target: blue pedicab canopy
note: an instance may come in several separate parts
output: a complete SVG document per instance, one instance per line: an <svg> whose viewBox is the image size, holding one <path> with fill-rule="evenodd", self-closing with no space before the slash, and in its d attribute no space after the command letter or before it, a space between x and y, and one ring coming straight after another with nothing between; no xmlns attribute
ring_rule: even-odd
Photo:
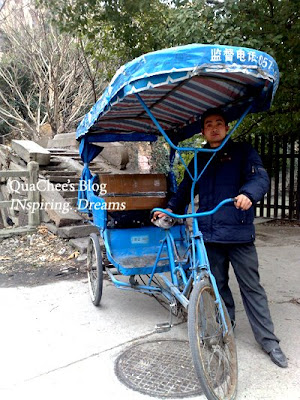
<svg viewBox="0 0 300 400"><path fill-rule="evenodd" d="M275 60L265 53L251 49L229 46L192 44L149 53L139 57L120 68L100 98L86 115L78 127L76 137L80 142L79 152L85 164L82 174L78 194L78 210L88 212L87 203L90 193L86 186L86 182L93 182L94 177L88 167L88 163L100 153L102 148L92 143L99 142L126 141L155 141L161 133L149 114L149 110L171 140L175 144L200 132L200 116L208 109L217 107L222 108L229 122L240 118L251 103L251 112L265 111L269 108L279 83L279 72ZM173 174L170 178L174 192L177 186ZM175 151L171 150L170 159L174 160Z"/></svg>
<svg viewBox="0 0 300 400"><path fill-rule="evenodd" d="M78 127L76 136L79 141L85 137L89 142L130 141L154 141L159 133L158 129L142 106L136 95L138 93L160 125L175 143L191 136L200 131L199 120L204 112L208 109L216 107L222 108L226 115L229 122L238 119L252 102L251 112L257 112L269 109L279 82L279 71L275 60L266 53L247 48L229 46L192 44L149 53L139 57L121 67L117 72L109 85L100 98L86 115Z"/></svg>

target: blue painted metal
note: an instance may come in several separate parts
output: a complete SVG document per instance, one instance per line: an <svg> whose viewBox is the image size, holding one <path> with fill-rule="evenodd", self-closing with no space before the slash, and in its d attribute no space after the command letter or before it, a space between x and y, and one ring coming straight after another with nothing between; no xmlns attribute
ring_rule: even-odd
<svg viewBox="0 0 300 400"><path fill-rule="evenodd" d="M103 231L103 236L106 247L107 258L117 269L122 274L126 276L147 274L154 275L154 273L168 272L174 264L173 255L171 258L169 251L171 247L166 246L166 254L162 256L163 247L161 241L165 240L165 230L152 226L146 227L122 229L107 229ZM177 244L178 250L183 254L186 250L185 240L184 236L185 234L183 225L178 225L171 228L171 232L173 239ZM130 257L134 257L144 261L144 266L130 266L126 266L130 261ZM152 257L153 261L148 261L148 256ZM162 265L157 264L162 261Z"/></svg>
<svg viewBox="0 0 300 400"><path fill-rule="evenodd" d="M170 216L177 219L184 218L199 218L199 217L211 215L218 211L222 206L228 203L232 203L236 200L233 198L227 198L229 199L225 199L218 204L215 208L209 211L199 213L181 214L176 214L164 209L160 208L154 208L152 211L152 212L159 211L163 212L169 216Z"/></svg>
<svg viewBox="0 0 300 400"><path fill-rule="evenodd" d="M106 270L112 282L117 288L125 290L129 290L148 294L160 293L164 295L169 301L170 302L172 302L172 295L166 290L162 287L155 286L151 285L141 285L139 284L133 285L127 282L122 281L116 278L112 273L109 268Z"/></svg>
<svg viewBox="0 0 300 400"><path fill-rule="evenodd" d="M182 292L182 295L186 297L187 299L187 296L191 288L193 281L193 275L191 274Z"/></svg>
<svg viewBox="0 0 300 400"><path fill-rule="evenodd" d="M153 142L157 141L157 135L151 134L143 134L139 132L130 132L132 133L123 134L111 133L107 133L104 135L100 135L92 134L88 136L87 137L87 142L89 143L104 142L118 142L122 141L127 142L143 141L149 142Z"/></svg>
<svg viewBox="0 0 300 400"><path fill-rule="evenodd" d="M87 165L103 148L94 145L93 142L128 141L156 141L157 130L171 147L170 161L172 166L176 150L193 182L191 192L192 213L180 215L158 208L152 211L161 211L174 218L193 218L193 234L187 235L182 226L175 226L165 230L154 227L144 227L136 229L108 229L107 224L107 211L103 208L105 201L88 188L79 190L79 210L93 213L94 223L98 227L105 243L107 258L117 269L124 276L150 274L148 285L137 285L117 279L108 268L107 271L113 283L120 289L133 290L145 293L161 293L171 302L174 296L186 309L189 303L188 297L194 283L208 276L214 290L223 326L223 335L228 332L226 321L215 279L211 273L202 235L198 223L198 218L213 214L226 204L232 203L234 199L225 199L212 210L199 213L195 213L194 193L196 184L218 151L222 149L247 114L268 109L278 86L279 72L275 61L269 55L254 50L229 46L189 45L147 54L127 64L119 70L103 95L84 119L77 130L77 139L81 140L80 147L80 154L84 162L84 166L81 183L93 182L94 178ZM180 83L185 84L185 90L194 90L204 85L202 93L209 95L209 84L218 84L221 78L224 88L229 81L232 85L231 92L237 90L238 96L227 102L227 94L218 89L215 95L220 107L224 109L228 122L240 118L217 149L184 147L176 145L179 141L199 132L199 122L202 112L187 114L187 118L182 118L181 114L189 110L190 104L187 100L183 101L183 92L177 91L174 95L183 105L181 109L173 98L173 107L176 123L172 125L167 119L168 115L157 105L166 97L165 93ZM181 153L185 151L194 151L194 177L188 170ZM202 171L198 171L197 157L200 152L211 153L210 158ZM154 284L154 275L159 275L165 286ZM157 99L150 107L147 98L149 94ZM255 89L256 93L252 98L247 91L249 87ZM196 98L191 100L194 106L199 105ZM169 108L170 96L164 105ZM204 101L199 109L204 110L206 106ZM211 80L205 85L205 79ZM165 272L171 274L169 279Z"/></svg>
<svg viewBox="0 0 300 400"><path fill-rule="evenodd" d="M222 142L221 145L216 148L205 148L183 147L179 147L174 144L170 139L167 134L163 129L151 111L147 106L139 94L135 94L144 109L147 113L159 131L173 150L178 152L181 161L185 169L189 175L193 182L191 189L191 200L192 212L195 213L195 206L194 202L195 192L194 194L196 184L214 157L217 152L221 150L249 112L253 106L253 104L248 106L232 129L228 133ZM180 153L185 151L192 151L194 154L194 178L188 168ZM197 153L200 152L204 152L212 154L210 158L207 162L198 176Z"/></svg>
<svg viewBox="0 0 300 400"><path fill-rule="evenodd" d="M178 301L186 308L188 308L189 301L182 293L174 283L170 282L170 280L163 274L159 274L160 276L163 280L167 287Z"/></svg>
<svg viewBox="0 0 300 400"><path fill-rule="evenodd" d="M143 101L138 94L136 95L154 123L161 132L170 146L175 151L177 151L184 166L193 181L191 192L191 199L192 211L195 212L194 199L194 192L196 184L212 160L217 152L221 150L238 127L249 112L250 112L252 105L249 106L244 112L238 121L228 133L222 143L218 148L211 149L187 147L179 147L172 143L165 131L161 127L151 111ZM93 155L98 155L100 151L98 146L88 143L89 139L85 138L81 143L80 148L82 152L80 156L84 156L89 161L84 164L84 167L80 181L78 192L78 209L82 212L88 212L88 189L84 188L89 186L88 184L91 180L91 187L95 176L93 177L88 167L88 163L93 159ZM191 174L181 155L183 151L194 151L194 178ZM212 155L198 176L197 155L198 152L203 152L212 153ZM105 221L105 217L104 215L100 217ZM88 156L88 154L89 149L92 155ZM93 196L92 192L89 196Z"/></svg>
<svg viewBox="0 0 300 400"><path fill-rule="evenodd" d="M166 235L169 239L169 242L171 247L173 251L174 259L176 259L177 262L176 265L174 263L174 270L172 270L172 274L174 274L177 278L177 273L179 273L182 280L185 285L187 284L187 280L188 280L186 276L186 272L182 264L185 263L185 259L180 257L180 255L178 254L176 245L174 239L172 235L168 230L166 234ZM180 285L180 283L177 279L177 285Z"/></svg>
<svg viewBox="0 0 300 400"><path fill-rule="evenodd" d="M162 242L159 248L155 261L151 275L149 279L148 285L151 285L151 283L153 279L154 275L157 271L157 266L159 262L161 259L161 254L163 250L166 245L166 238L165 238L160 242Z"/></svg>
<svg viewBox="0 0 300 400"><path fill-rule="evenodd" d="M277 65L274 59L266 53L252 49L232 46L194 44L175 47L146 54L128 63L120 68L103 94L83 120L77 130L77 140L88 134L97 134L102 135L115 133L117 121L126 123L126 127L131 126L129 133L133 132L137 126L140 132L155 133L152 126L146 121L131 120L136 105L131 96L137 93L158 93L157 101L165 95L163 88L167 85L178 84L198 76L208 78L212 77L216 80L225 79L236 82L237 87L251 86L260 90L259 98L252 111L256 112L265 110L269 108L279 83L279 73ZM227 117L230 121L238 118L240 111L249 99L242 96L244 92L241 89L240 102L235 102L235 107L229 107L227 98L221 90L215 90L215 98L221 104L228 105ZM183 137L189 137L195 133L193 122L182 128ZM119 115L124 115L124 119L120 121ZM118 130L117 134L121 133L121 123ZM207 95L206 88L202 92ZM172 106L176 111L176 103ZM181 135L180 129L176 134ZM204 102L202 109L206 107ZM172 130L176 128L172 124ZM124 110L129 112L124 114Z"/></svg>

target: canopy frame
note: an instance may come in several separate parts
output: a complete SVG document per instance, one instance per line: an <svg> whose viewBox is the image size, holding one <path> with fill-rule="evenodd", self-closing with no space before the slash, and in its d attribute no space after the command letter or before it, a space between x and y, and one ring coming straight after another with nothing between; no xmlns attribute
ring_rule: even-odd
<svg viewBox="0 0 300 400"><path fill-rule="evenodd" d="M221 150L226 144L237 128L238 128L253 106L253 102L249 105L239 119L226 135L220 146L216 148L209 148L181 147L176 145L172 142L167 134L155 117L149 108L138 93L134 94L152 121L171 148L170 161L173 165L175 152L177 152L184 167L192 180L191 199L192 213L196 213L194 197L196 184L204 172L215 156L217 152ZM80 153L84 161L84 167L79 185L78 194L78 207L81 212L87 212L86 205L84 208L80 207L82 199L87 199L87 195L88 187L87 182L91 181L93 178L88 166L90 161L94 158L101 152L102 148L94 145L90 142L91 136L87 136L81 140L80 147ZM181 154L183 152L188 152L194 152L194 177L190 172ZM197 154L201 152L206 153L210 153L211 156L198 176ZM174 186L174 176L171 177L173 188Z"/></svg>
<svg viewBox="0 0 300 400"><path fill-rule="evenodd" d="M92 135L94 141L101 142L116 141L133 141L146 140L143 135L156 135L155 126L136 100L135 94L139 94L147 104L166 132L171 136L175 131L179 142L192 136L196 133L197 122L208 108L219 107L224 111L228 122L237 120L244 111L244 107L251 97L256 100L251 112L257 112L269 109L279 83L279 73L277 65L274 59L262 51L241 47L218 45L191 44L157 51L145 54L129 62L119 69L101 97L84 117L77 130L77 139ZM264 84L267 88L266 95L260 98ZM155 140L152 136L149 141Z"/></svg>
<svg viewBox="0 0 300 400"><path fill-rule="evenodd" d="M135 95L151 119L166 141L173 150L177 151L181 161L185 169L189 175L192 180L191 199L192 213L196 213L194 200L195 194L195 188L196 184L218 151L220 151L226 144L235 131L239 126L250 111L253 105L249 105L234 126L230 130L222 141L221 145L216 148L204 148L184 147L176 146L170 139L157 120L138 93L135 94ZM184 160L181 155L181 153L186 151L193 152L194 154L193 161L194 159L194 177L190 172ZM198 176L197 154L201 152L206 153L210 153L211 155L207 162Z"/></svg>

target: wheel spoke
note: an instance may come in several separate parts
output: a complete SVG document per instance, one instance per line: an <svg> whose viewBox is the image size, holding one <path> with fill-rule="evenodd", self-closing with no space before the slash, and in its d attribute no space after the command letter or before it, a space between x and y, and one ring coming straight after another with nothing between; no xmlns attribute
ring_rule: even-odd
<svg viewBox="0 0 300 400"><path fill-rule="evenodd" d="M189 313L189 333L192 352L197 374L208 399L227 399L225 400L234 399L236 391L237 381L237 370L236 353L233 333L232 329L229 329L224 339L223 334L222 320L218 305L216 305L214 293L210 283L201 281L198 285L197 292L191 294ZM224 310L226 323L229 328L230 324L229 317L226 310ZM190 312L194 313L196 317L190 316ZM197 345L193 346L194 338Z"/></svg>
<svg viewBox="0 0 300 400"><path fill-rule="evenodd" d="M103 278L103 271L102 258L101 251L99 243L99 239L96 234L91 234L88 245L87 254L87 269L89 288L92 301L95 306L99 305L101 298L102 294Z"/></svg>

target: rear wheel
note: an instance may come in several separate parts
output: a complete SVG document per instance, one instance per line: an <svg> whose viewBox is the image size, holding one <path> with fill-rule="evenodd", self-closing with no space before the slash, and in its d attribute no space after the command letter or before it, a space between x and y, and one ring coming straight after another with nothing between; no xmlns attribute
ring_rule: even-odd
<svg viewBox="0 0 300 400"><path fill-rule="evenodd" d="M192 356L196 373L206 396L210 400L231 400L235 398L237 389L237 358L235 342L233 331L228 313L222 300L222 304L228 329L228 332L224 337L222 324L219 309L215 302L215 294L211 284L207 277L199 282L196 283L192 291L188 311L188 328L189 338Z"/></svg>
<svg viewBox="0 0 300 400"><path fill-rule="evenodd" d="M98 236L94 233L92 233L89 238L87 250L87 273L90 293L92 302L97 307L100 303L102 295L103 283L103 262L99 240Z"/></svg>

